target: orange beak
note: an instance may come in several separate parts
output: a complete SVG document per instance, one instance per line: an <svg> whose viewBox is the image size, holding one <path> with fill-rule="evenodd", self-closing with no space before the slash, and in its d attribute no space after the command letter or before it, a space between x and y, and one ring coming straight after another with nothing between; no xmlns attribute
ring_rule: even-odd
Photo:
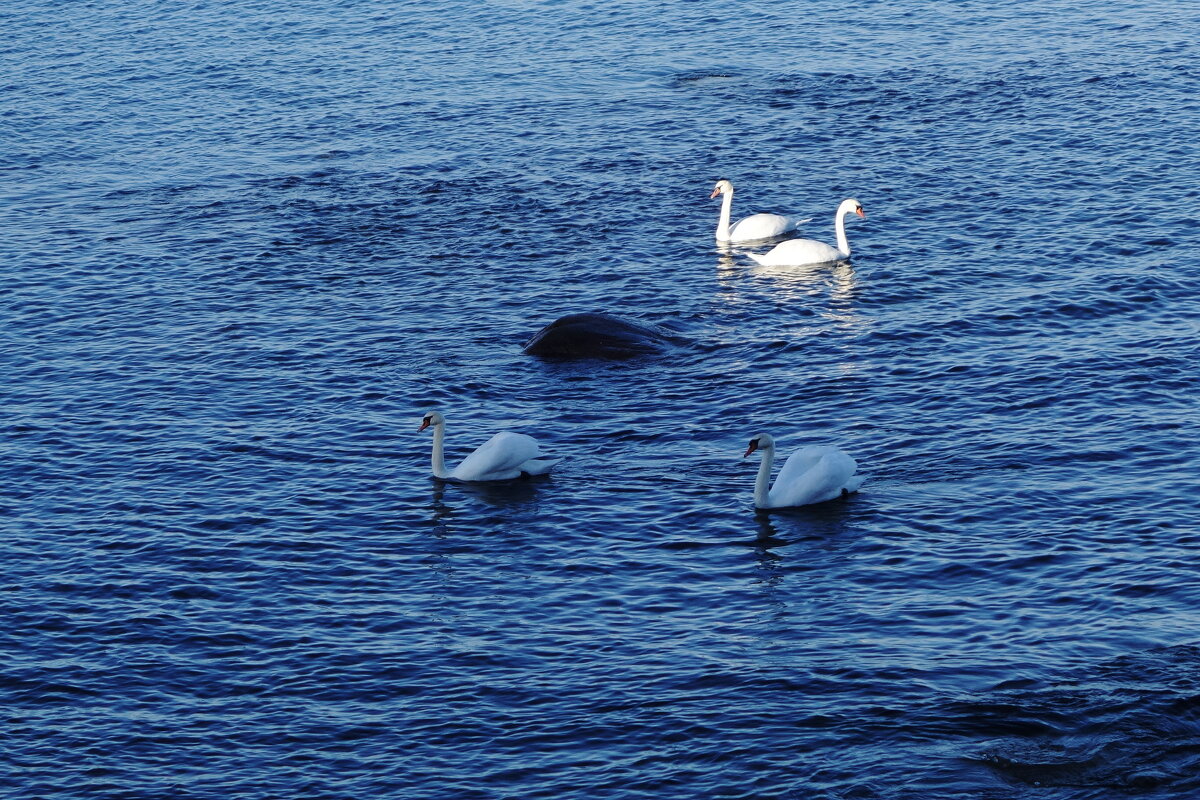
<svg viewBox="0 0 1200 800"><path fill-rule="evenodd" d="M714 189L710 195L710 199L717 198L720 193L720 189L718 188L714 188Z"/></svg>
<svg viewBox="0 0 1200 800"><path fill-rule="evenodd" d="M856 209L856 214L862 218L866 218L865 211L860 207Z"/></svg>
<svg viewBox="0 0 1200 800"><path fill-rule="evenodd" d="M750 441L748 448L743 456L743 458L747 457L758 449L758 439Z"/></svg>
<svg viewBox="0 0 1200 800"><path fill-rule="evenodd" d="M420 432L427 428L430 424L429 419L425 418L422 422L419 428L418 427L418 432Z"/></svg>

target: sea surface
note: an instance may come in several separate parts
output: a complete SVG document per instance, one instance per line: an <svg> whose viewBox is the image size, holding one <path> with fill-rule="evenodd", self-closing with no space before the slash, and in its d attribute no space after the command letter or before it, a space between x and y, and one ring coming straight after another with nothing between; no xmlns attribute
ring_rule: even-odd
<svg viewBox="0 0 1200 800"><path fill-rule="evenodd" d="M606 800L721 798L812 800L1073 800L1200 797L1200 28L1200 5L1165 0L898 3L395 2L215 0L17 0L0 7L0 710L0 798ZM868 216L848 221L851 262L769 270L714 242L717 178L735 183L734 215L770 210L814 218L802 233L832 243L835 205L855 196ZM786 454L806 444L837 444L868 477L858 495L794 511L755 512L749 438L766 431ZM671 329L683 342L663 355L620 361L547 361L522 354L522 343L556 316L603 310ZM500 429L529 433L562 462L550 477L474 486L433 480L423 413L444 412L451 465Z"/></svg>

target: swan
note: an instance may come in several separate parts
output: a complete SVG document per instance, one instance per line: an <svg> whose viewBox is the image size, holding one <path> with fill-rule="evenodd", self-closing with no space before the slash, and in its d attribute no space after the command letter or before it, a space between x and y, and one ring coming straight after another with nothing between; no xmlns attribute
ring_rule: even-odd
<svg viewBox="0 0 1200 800"><path fill-rule="evenodd" d="M800 506L823 502L858 490L866 477L855 474L857 468L856 461L837 447L825 445L806 446L793 453L784 464L773 486L769 484L775 453L775 441L769 434L760 434L751 439L744 458L757 450L763 452L754 490L754 505L759 508L782 508Z"/></svg>
<svg viewBox="0 0 1200 800"><path fill-rule="evenodd" d="M547 473L561 459L539 459L540 452L537 441L528 435L506 432L497 433L463 460L453 471L446 469L443 452L445 418L440 412L430 411L424 415L418 433L431 425L434 429L431 465L433 476L442 479L461 481L489 481L513 479L525 475L539 475Z"/></svg>
<svg viewBox="0 0 1200 800"><path fill-rule="evenodd" d="M762 266L796 266L831 262L850 258L850 248L845 232L844 217L852 213L865 219L865 212L856 199L848 198L840 204L835 214L835 226L838 245L836 249L822 242L809 239L794 239L782 242L765 254L746 254Z"/></svg>
<svg viewBox="0 0 1200 800"><path fill-rule="evenodd" d="M793 230L801 224L810 220L774 214L760 213L749 216L730 225L730 215L734 188L730 181L722 179L716 183L710 197L712 199L724 194L718 225L716 231L716 240L723 243L751 241L775 237Z"/></svg>

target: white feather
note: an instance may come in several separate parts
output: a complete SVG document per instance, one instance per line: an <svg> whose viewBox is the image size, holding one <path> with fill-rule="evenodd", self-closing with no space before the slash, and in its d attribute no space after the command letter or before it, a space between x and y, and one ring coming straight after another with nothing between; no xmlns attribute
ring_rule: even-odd
<svg viewBox="0 0 1200 800"><path fill-rule="evenodd" d="M850 246L846 237L844 220L845 216L852 213L864 216L861 205L854 198L848 198L841 203L835 213L835 230L838 244L837 248L812 239L793 239L782 242L765 254L746 253L752 259L762 266L797 266L830 262L846 259L850 257Z"/></svg>
<svg viewBox="0 0 1200 800"><path fill-rule="evenodd" d="M732 200L734 191L732 184L727 180L721 180L716 183L710 198L714 198L719 195L724 195L716 233L717 241L723 243L746 242L774 238L794 230L801 224L810 220L784 215L765 213L751 215L731 224L730 220Z"/></svg>
<svg viewBox="0 0 1200 800"><path fill-rule="evenodd" d="M756 449L762 452L762 458L755 486L754 499L756 506L762 508L782 508L800 506L828 501L847 493L857 491L865 477L856 474L857 466L855 460L837 447L826 445L807 446L793 453L787 460L772 486L770 479L775 453L774 439L769 434L760 434L753 441L749 453Z"/></svg>
<svg viewBox="0 0 1200 800"><path fill-rule="evenodd" d="M421 429L432 425L434 429L431 463L432 473L438 478L468 482L506 480L526 475L540 475L549 472L559 459L542 459L538 442L531 436L510 432L497 433L463 460L454 470L447 470L444 459L445 417L434 410L425 415Z"/></svg>

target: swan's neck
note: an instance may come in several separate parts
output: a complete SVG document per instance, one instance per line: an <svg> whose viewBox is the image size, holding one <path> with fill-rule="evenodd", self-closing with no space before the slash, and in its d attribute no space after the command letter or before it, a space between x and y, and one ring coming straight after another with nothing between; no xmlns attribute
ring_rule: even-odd
<svg viewBox="0 0 1200 800"><path fill-rule="evenodd" d="M727 241L730 237L730 225L731 207L733 195L732 191L723 193L721 210L718 224L716 232L716 239L720 241Z"/></svg>
<svg viewBox="0 0 1200 800"><path fill-rule="evenodd" d="M770 485L770 480L774 456L774 447L762 449L762 456L759 470L757 475L754 493L754 503L756 507L763 508L767 507Z"/></svg>
<svg viewBox="0 0 1200 800"><path fill-rule="evenodd" d="M445 466L443 449L444 443L445 423L439 423L434 426L433 437L433 443L431 463L431 469L435 477L444 479L449 477L449 473Z"/></svg>
<svg viewBox="0 0 1200 800"><path fill-rule="evenodd" d="M850 247L845 230L845 219L846 215L840 208L835 216L835 225L838 250L843 257L848 257L850 254Z"/></svg>

